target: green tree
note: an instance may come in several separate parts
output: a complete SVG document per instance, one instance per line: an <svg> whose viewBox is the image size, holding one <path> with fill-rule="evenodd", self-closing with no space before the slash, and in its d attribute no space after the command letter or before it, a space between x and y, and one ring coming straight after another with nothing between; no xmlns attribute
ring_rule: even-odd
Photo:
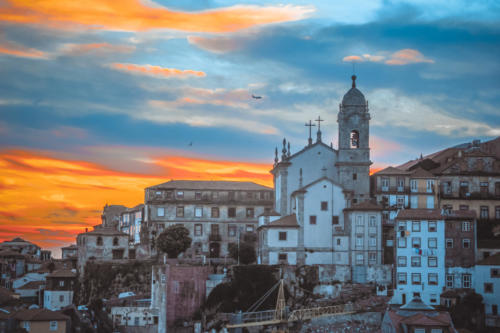
<svg viewBox="0 0 500 333"><path fill-rule="evenodd" d="M157 249L167 254L169 258L176 258L191 246L192 239L189 236L189 230L181 225L172 225L163 231L157 238L156 243Z"/></svg>

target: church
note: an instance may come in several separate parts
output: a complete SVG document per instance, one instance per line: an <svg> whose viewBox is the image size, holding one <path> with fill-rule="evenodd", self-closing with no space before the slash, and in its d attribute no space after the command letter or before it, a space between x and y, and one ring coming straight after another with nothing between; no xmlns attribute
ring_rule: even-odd
<svg viewBox="0 0 500 333"><path fill-rule="evenodd" d="M312 123L306 124L309 128L309 137L306 147L291 155L289 143L284 138L280 159L276 147L274 165L271 171L274 180L275 202L275 211L259 218L259 238L258 259L261 264L318 265L334 267L336 279L343 281L352 279L361 282L370 281L368 268L380 266L382 261L381 216L381 207L370 202L370 166L369 127L370 115L367 102L363 94L356 87L356 76L352 75L352 88L344 95L337 114L338 130L338 150L322 142L321 123L322 119L318 116L316 139L314 143L311 134Z"/></svg>

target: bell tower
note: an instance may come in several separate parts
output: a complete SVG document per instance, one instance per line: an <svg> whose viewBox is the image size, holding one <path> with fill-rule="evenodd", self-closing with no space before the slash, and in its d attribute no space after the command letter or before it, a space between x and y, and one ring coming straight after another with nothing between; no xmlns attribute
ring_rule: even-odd
<svg viewBox="0 0 500 333"><path fill-rule="evenodd" d="M346 190L351 192L351 204L358 203L369 199L369 189L370 185L369 176L369 171L371 163L370 158L369 135L369 125L370 115L368 111L368 104L363 94L356 87L356 76L352 75L352 87L344 96L342 102L339 107L338 120L338 160L336 164L339 172L339 178L340 182Z"/></svg>

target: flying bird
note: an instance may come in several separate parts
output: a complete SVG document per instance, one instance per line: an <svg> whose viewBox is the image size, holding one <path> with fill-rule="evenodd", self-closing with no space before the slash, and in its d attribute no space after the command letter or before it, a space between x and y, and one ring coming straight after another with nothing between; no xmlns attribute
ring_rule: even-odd
<svg viewBox="0 0 500 333"><path fill-rule="evenodd" d="M262 96L257 96L252 94L252 98L257 99L262 99Z"/></svg>

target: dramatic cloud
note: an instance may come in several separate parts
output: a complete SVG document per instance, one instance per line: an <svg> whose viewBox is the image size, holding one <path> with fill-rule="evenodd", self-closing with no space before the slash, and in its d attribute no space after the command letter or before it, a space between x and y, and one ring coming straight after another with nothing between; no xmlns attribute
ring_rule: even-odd
<svg viewBox="0 0 500 333"><path fill-rule="evenodd" d="M109 66L112 68L127 73L141 75L146 75L154 77L168 78L173 77L180 78L184 78L192 76L199 77L203 77L207 75L202 71L188 70L183 70L172 68L164 68L160 66L130 64L114 63Z"/></svg>
<svg viewBox="0 0 500 333"><path fill-rule="evenodd" d="M145 3L138 0L93 0L82 2L75 2L62 0L42 1L11 0L0 9L0 20L22 24L36 24L58 28L73 29L80 27L105 30L141 31L153 29L172 29L197 32L229 32L236 31L257 25L301 20L309 16L315 10L310 7L288 5L284 6L261 6L241 5L196 12L173 11L152 2Z"/></svg>
<svg viewBox="0 0 500 333"><path fill-rule="evenodd" d="M17 57L27 58L44 59L48 59L48 54L42 51L32 48L26 47L17 43L10 41L6 39L4 34L0 33L0 56L1 54Z"/></svg>
<svg viewBox="0 0 500 333"><path fill-rule="evenodd" d="M387 52L380 52L376 55L366 54L360 55L355 55L345 56L343 59L344 62L362 62L366 61L371 62L382 62L388 65L404 65L418 63L434 63L434 60L426 58L422 53L417 50L411 49L403 49L390 54Z"/></svg>

